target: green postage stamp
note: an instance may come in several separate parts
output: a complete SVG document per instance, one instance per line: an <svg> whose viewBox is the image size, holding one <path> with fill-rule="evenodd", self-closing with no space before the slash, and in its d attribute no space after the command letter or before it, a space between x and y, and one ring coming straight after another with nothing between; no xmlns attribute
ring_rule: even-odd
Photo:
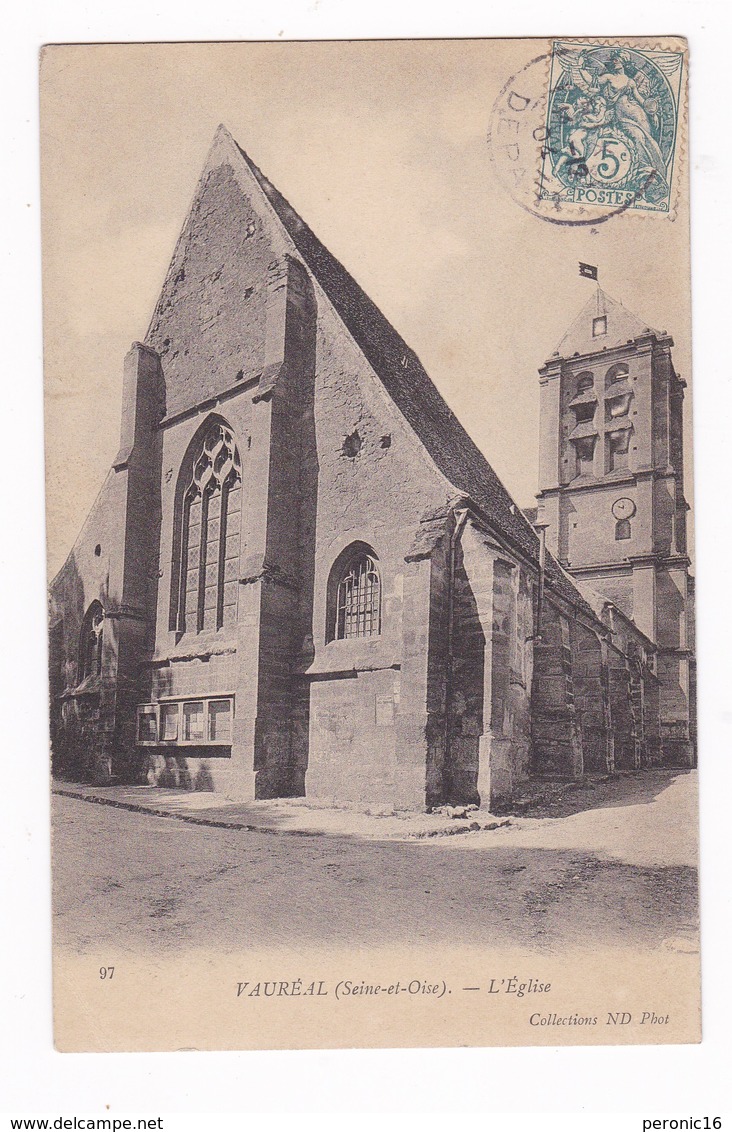
<svg viewBox="0 0 732 1132"><path fill-rule="evenodd" d="M671 191L679 132L683 65L683 52L557 41L553 44L546 123L546 139L542 151L541 199L618 209L632 208L664 213L670 212Z"/></svg>

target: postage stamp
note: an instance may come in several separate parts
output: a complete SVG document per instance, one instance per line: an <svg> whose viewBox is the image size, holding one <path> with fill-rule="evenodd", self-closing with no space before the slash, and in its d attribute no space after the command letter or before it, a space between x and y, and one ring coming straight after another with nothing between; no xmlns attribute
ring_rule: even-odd
<svg viewBox="0 0 732 1132"><path fill-rule="evenodd" d="M546 118L545 141L541 151L541 200L611 209L638 209L662 213L669 213L679 128L683 67L683 52L557 41L552 47Z"/></svg>

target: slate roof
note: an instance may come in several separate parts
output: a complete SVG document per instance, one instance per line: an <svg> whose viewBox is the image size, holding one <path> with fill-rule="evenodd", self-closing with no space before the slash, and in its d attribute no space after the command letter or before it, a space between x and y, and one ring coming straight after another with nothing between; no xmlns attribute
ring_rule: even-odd
<svg viewBox="0 0 732 1132"><path fill-rule="evenodd" d="M303 259L396 405L416 433L436 465L456 489L470 497L501 533L533 562L538 563L538 536L479 449L439 393L416 355L338 260L326 248L283 196L237 144L237 149L269 201ZM594 612L566 573L548 554L546 573L548 585L595 620Z"/></svg>

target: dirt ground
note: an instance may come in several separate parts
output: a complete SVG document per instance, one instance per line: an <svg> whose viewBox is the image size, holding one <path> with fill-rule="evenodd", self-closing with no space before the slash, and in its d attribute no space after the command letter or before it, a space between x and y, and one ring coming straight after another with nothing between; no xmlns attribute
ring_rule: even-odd
<svg viewBox="0 0 732 1132"><path fill-rule="evenodd" d="M643 946L695 950L697 917L696 818L696 773L652 771L553 795L551 790L524 801L507 826L446 837L405 840L294 831L235 830L199 825L67 797L54 797L54 881L55 939L58 947L84 953L112 943L117 951L216 948L219 953L250 948L321 944L349 947L397 944L427 945L520 946L555 952L571 945Z"/></svg>

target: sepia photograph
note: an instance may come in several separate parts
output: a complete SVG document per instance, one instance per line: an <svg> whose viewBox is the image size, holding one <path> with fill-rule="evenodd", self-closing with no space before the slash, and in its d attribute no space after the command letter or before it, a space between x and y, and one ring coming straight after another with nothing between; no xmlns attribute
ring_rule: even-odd
<svg viewBox="0 0 732 1132"><path fill-rule="evenodd" d="M655 1044L700 1042L697 765L687 42L680 38L570 38L46 45L40 64L43 284L55 1044L58 1051Z"/></svg>

